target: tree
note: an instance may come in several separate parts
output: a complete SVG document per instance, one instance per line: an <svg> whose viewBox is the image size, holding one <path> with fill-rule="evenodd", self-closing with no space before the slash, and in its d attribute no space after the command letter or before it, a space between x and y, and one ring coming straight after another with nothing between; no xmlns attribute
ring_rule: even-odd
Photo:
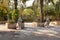
<svg viewBox="0 0 60 40"><path fill-rule="evenodd" d="M0 18L4 20L7 20L7 15L9 11L9 9L8 5L4 4L0 4Z"/></svg>
<svg viewBox="0 0 60 40"><path fill-rule="evenodd" d="M35 17L34 15L35 15L34 11L32 9L28 8L24 9L24 10L22 14L23 18L24 16L23 20L26 21L30 21L30 22L34 21Z"/></svg>
<svg viewBox="0 0 60 40"><path fill-rule="evenodd" d="M43 0L40 0L40 13L41 11L40 16L41 21L42 23L44 19L43 8Z"/></svg>
<svg viewBox="0 0 60 40"><path fill-rule="evenodd" d="M14 0L14 4L16 10L17 8L17 0Z"/></svg>
<svg viewBox="0 0 60 40"><path fill-rule="evenodd" d="M44 18L43 7L44 0L41 0L40 1L40 7L41 11L40 9L41 14L40 16L42 23L44 20ZM45 0L48 4L49 3L52 2L53 4L54 6L54 4L53 0Z"/></svg>
<svg viewBox="0 0 60 40"><path fill-rule="evenodd" d="M60 18L60 0L58 1L57 1L55 6L56 16L59 20Z"/></svg>
<svg viewBox="0 0 60 40"><path fill-rule="evenodd" d="M45 0L45 4L46 2L47 4L52 3L54 5L55 5L54 1L56 0Z"/></svg>
<svg viewBox="0 0 60 40"><path fill-rule="evenodd" d="M35 15L34 14L35 20L33 21L38 21L38 19L40 19L40 0L34 0L32 6L30 8L34 11ZM40 21L41 20L39 20L39 21Z"/></svg>
<svg viewBox="0 0 60 40"><path fill-rule="evenodd" d="M25 4L27 0L21 0L22 3L24 3L20 5L20 16L22 16L22 13L25 8Z"/></svg>

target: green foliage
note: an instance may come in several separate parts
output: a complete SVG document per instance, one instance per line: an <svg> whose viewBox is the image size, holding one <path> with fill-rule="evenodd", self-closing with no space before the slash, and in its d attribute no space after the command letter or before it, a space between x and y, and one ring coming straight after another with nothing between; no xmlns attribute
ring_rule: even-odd
<svg viewBox="0 0 60 40"><path fill-rule="evenodd" d="M8 20L7 23L15 24L14 23L16 22L12 20Z"/></svg>
<svg viewBox="0 0 60 40"><path fill-rule="evenodd" d="M22 16L24 21L33 21L35 19L35 15L33 10L28 8L26 10L25 8L22 14Z"/></svg>
<svg viewBox="0 0 60 40"><path fill-rule="evenodd" d="M32 9L24 9L23 14L25 15L29 15L34 12L33 11Z"/></svg>
<svg viewBox="0 0 60 40"><path fill-rule="evenodd" d="M60 12L60 1L56 2L55 8L57 12Z"/></svg>
<svg viewBox="0 0 60 40"><path fill-rule="evenodd" d="M60 0L58 2L57 0L55 7L56 15L57 19L60 19Z"/></svg>
<svg viewBox="0 0 60 40"><path fill-rule="evenodd" d="M2 7L0 7L0 21L8 19L7 18L7 10Z"/></svg>
<svg viewBox="0 0 60 40"><path fill-rule="evenodd" d="M52 2L50 5L46 4L45 4L43 9L44 11L45 16L48 16L46 17L50 16L52 20L53 19L59 19L60 15L60 1L56 0L58 1L54 1L55 4L53 6Z"/></svg>
<svg viewBox="0 0 60 40"><path fill-rule="evenodd" d="M22 18L24 21L34 21L35 19L37 20L40 19L40 15L42 18L43 16L48 17L48 16L54 19L55 18L56 19L56 18L60 18L60 0L43 0L44 4L40 5L40 2L41 0L34 0L34 2L33 5L30 7L25 9L24 7L26 2L26 1L29 1L29 0L21 0L24 5L22 5L20 6L20 14L19 14L19 10L18 9L16 10L14 9L15 7L17 8L18 5L17 5L17 2L16 3L14 7L14 2L13 5L9 5L7 4L10 0L6 0L5 2L3 1L3 3L2 4L0 3L0 20L5 20L5 17L7 19L7 12L10 17L10 19L12 19L12 20L10 20L10 23L13 23L16 22L19 17L19 15L21 15L22 14ZM12 10L11 11L9 11L10 8L8 7L11 6L12 7ZM43 11L42 11L43 12L43 15L41 16L42 13L40 13L41 12L41 8L42 8ZM9 12L11 13L9 14ZM16 0L17 1L17 0ZM13 6L13 7L12 6ZM41 6L42 6L42 7ZM41 7L41 8L40 7Z"/></svg>
<svg viewBox="0 0 60 40"><path fill-rule="evenodd" d="M55 7L52 5L44 7L44 10L45 16L55 16L56 15L55 11Z"/></svg>
<svg viewBox="0 0 60 40"><path fill-rule="evenodd" d="M13 10L12 15L12 19L13 21L17 21L17 20L19 16L19 11L17 10Z"/></svg>

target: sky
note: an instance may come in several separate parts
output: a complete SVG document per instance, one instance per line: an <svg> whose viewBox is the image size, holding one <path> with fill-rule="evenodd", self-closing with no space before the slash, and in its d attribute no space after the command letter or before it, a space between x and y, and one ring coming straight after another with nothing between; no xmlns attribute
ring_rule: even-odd
<svg viewBox="0 0 60 40"><path fill-rule="evenodd" d="M30 0L26 2L26 6L28 7L33 5L32 4L34 0Z"/></svg>

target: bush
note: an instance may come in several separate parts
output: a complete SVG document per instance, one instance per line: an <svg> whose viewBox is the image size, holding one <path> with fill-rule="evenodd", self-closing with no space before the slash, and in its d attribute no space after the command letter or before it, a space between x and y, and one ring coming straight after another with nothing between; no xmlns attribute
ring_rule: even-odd
<svg viewBox="0 0 60 40"><path fill-rule="evenodd" d="M10 21L7 21L7 23L12 23L10 24L16 23L12 20L8 20Z"/></svg>
<svg viewBox="0 0 60 40"><path fill-rule="evenodd" d="M19 16L19 11L17 10L13 10L12 15L12 20L16 22L17 22L17 20Z"/></svg>
<svg viewBox="0 0 60 40"><path fill-rule="evenodd" d="M25 8L22 14L22 17L24 21L29 22L29 21L32 22L35 18L35 14L33 10L29 8L26 9Z"/></svg>
<svg viewBox="0 0 60 40"><path fill-rule="evenodd" d="M7 10L2 7L0 7L0 21L8 20L7 19Z"/></svg>

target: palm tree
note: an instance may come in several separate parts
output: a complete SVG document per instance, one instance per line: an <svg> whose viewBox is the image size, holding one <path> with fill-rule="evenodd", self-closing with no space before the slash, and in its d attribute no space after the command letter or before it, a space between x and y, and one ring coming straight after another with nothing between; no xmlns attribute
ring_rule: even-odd
<svg viewBox="0 0 60 40"><path fill-rule="evenodd" d="M17 9L17 0L14 0L14 4L15 8L13 9Z"/></svg>
<svg viewBox="0 0 60 40"><path fill-rule="evenodd" d="M44 0L41 0L40 1L40 10L41 8L40 13L41 11L40 15L41 13L40 17L42 22L44 21L44 17L43 8L43 4ZM45 0L48 4L49 3L52 2L53 6L54 4L54 0Z"/></svg>
<svg viewBox="0 0 60 40"><path fill-rule="evenodd" d="M21 4L21 8L20 9L21 13L22 13L25 7L25 4L27 0L21 0L23 4ZM22 17L22 14L21 15Z"/></svg>
<svg viewBox="0 0 60 40"><path fill-rule="evenodd" d="M39 21L43 22L44 18L43 9L43 0L40 0L40 10L41 8L40 13L40 18L41 20Z"/></svg>

